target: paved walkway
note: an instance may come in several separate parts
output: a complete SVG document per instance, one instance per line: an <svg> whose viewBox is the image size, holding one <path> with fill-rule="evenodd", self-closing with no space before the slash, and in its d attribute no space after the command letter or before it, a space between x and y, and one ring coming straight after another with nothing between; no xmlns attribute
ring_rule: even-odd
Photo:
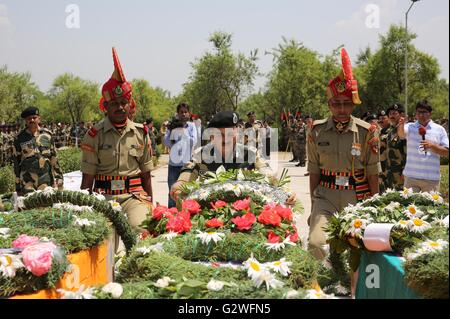
<svg viewBox="0 0 450 319"><path fill-rule="evenodd" d="M300 218L297 224L301 240L304 245L306 244L309 230L307 223L311 208L310 194L309 189L309 177L305 176L306 171L306 167L295 167L295 163L289 163L289 161L292 157L291 153L278 152L276 153L272 153L272 159L270 164L273 169L277 171L277 176L280 176L284 168L289 169L288 174L291 179L290 188L297 194L297 198L302 204L304 208L304 212ZM160 164L158 168L152 172L153 177L152 178L153 194L155 201L153 202L163 205L168 205L168 187L167 183L168 167L168 156L163 154L160 158Z"/></svg>

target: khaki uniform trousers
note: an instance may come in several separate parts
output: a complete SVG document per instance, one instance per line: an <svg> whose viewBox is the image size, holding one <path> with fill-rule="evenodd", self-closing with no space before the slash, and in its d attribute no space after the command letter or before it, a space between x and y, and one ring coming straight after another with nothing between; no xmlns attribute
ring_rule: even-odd
<svg viewBox="0 0 450 319"><path fill-rule="evenodd" d="M439 192L440 188L440 181L426 180L417 179L408 177L405 176L405 180L404 187L407 188L412 188L414 192L430 192L432 191Z"/></svg>
<svg viewBox="0 0 450 319"><path fill-rule="evenodd" d="M341 211L350 204L357 204L356 193L354 190L336 190L325 188L319 185L315 190L312 197L312 209L310 218L307 220L310 228L309 233L309 240L308 249L314 257L320 261L324 260L327 256L327 249L325 249L325 245L327 245L326 238L326 234L323 229L327 224L332 215Z"/></svg>

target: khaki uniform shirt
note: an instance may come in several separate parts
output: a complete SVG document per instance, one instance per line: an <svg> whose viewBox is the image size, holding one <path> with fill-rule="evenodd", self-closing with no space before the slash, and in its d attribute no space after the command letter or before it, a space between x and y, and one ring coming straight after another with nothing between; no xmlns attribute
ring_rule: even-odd
<svg viewBox="0 0 450 319"><path fill-rule="evenodd" d="M324 120L315 121L313 127L308 136L308 172L312 174L320 174L322 169L337 172L351 173L353 156L351 154L352 144L357 143L361 144L361 156L355 156L354 165L354 170L366 169L367 175L377 175L380 171L379 156L378 133L377 128L373 127L368 123L352 116L346 129L341 133L337 130L333 121L332 117Z"/></svg>
<svg viewBox="0 0 450 319"><path fill-rule="evenodd" d="M150 140L142 124L135 123L129 120L121 135L106 116L102 121L98 123L95 127L88 131L83 139L81 146L83 152L82 156L81 171L86 174L95 175L97 174L109 176L135 176L149 171L153 169Z"/></svg>
<svg viewBox="0 0 450 319"><path fill-rule="evenodd" d="M250 170L255 169L266 175L274 175L274 174L267 161L262 158L256 148L250 147L240 144L236 144L235 148L236 150L233 159L233 163L215 163L213 159L211 164L201 156L212 152L212 144L209 144L194 151L193 158L191 161L184 165L179 176L178 181L187 182L195 181L199 177L201 178L206 172L210 171L215 172L222 165L226 170L233 169L246 169Z"/></svg>

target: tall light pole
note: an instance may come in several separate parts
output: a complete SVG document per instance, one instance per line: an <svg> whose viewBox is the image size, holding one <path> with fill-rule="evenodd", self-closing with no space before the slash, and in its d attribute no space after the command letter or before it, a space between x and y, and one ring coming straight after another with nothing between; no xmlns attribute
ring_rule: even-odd
<svg viewBox="0 0 450 319"><path fill-rule="evenodd" d="M405 27L406 31L405 44L405 112L407 119L408 117L408 15L414 4L420 0L411 0L412 2L410 6L405 15Z"/></svg>

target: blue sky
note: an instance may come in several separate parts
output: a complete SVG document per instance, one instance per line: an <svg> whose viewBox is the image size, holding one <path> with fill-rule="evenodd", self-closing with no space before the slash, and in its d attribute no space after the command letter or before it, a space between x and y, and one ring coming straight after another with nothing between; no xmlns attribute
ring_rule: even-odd
<svg viewBox="0 0 450 319"><path fill-rule="evenodd" d="M65 72L71 72L83 78L102 83L108 79L112 71L111 47L116 46L127 78L145 78L154 86L159 86L177 95L191 72L190 63L211 48L207 40L211 33L218 30L233 33L233 50L247 53L257 47L260 52L258 64L262 73L270 72L273 58L262 53L278 46L283 36L301 41L307 46L324 55L343 43L353 57L369 44L375 50L378 46L378 36L385 33L391 23L404 23L404 14L411 0L347 0L343 1L329 0L226 0L164 0L130 0L126 1L108 0L0 0L0 66L5 64L13 71L30 71L34 82L43 90L48 90L54 78ZM419 36L414 43L419 49L435 56L441 65L442 77L449 79L449 0L422 0L416 3L409 16L409 28ZM65 24L68 13L64 12L69 3L78 5L80 12L80 29L68 29ZM368 15L365 11L368 4L376 4L380 9L380 28L367 28L365 22ZM265 84L264 77L256 80L256 90Z"/></svg>

